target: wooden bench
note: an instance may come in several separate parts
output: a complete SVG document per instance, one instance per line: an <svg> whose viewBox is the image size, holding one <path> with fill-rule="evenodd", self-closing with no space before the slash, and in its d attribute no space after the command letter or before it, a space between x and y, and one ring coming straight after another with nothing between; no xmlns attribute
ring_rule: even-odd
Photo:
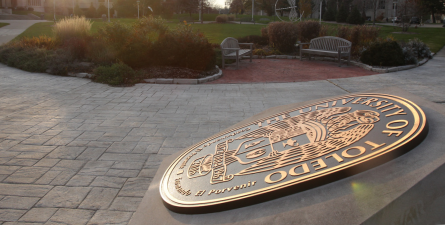
<svg viewBox="0 0 445 225"><path fill-rule="evenodd" d="M244 55L246 55L250 53L250 62L252 62L252 58L253 50L252 52L253 43L238 43L238 40L234 38L230 37L224 39L220 46L221 46L222 60L222 67L224 70L225 64L225 59L236 59L236 63L237 69L239 64L239 59ZM250 49L241 49L239 45L250 45Z"/></svg>
<svg viewBox="0 0 445 225"><path fill-rule="evenodd" d="M253 22L255 25L255 21L251 21L253 20L249 17L246 17L238 19L241 25L242 23L243 22Z"/></svg>
<svg viewBox="0 0 445 225"><path fill-rule="evenodd" d="M302 55L305 53L309 55L309 60L311 60L311 55L320 55L334 57L338 57L339 65L341 67L341 57L348 57L347 65L349 65L350 58L351 48L352 43L349 41L338 37L326 36L325 37L321 37L313 39L308 43L302 43L298 42L300 46L300 60L302 60ZM309 44L309 49L303 49L303 45L306 45Z"/></svg>

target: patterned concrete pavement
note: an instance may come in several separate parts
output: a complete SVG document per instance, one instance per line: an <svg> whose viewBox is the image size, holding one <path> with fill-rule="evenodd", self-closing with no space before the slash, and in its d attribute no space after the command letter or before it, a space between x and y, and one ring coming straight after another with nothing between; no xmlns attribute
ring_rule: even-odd
<svg viewBox="0 0 445 225"><path fill-rule="evenodd" d="M352 78L291 83L175 85L138 84L134 87L120 88L94 83L87 79L56 76L26 72L0 65L0 224L126 224L134 213L163 158L270 107L358 91L362 91L389 86L397 86L427 99L441 103L445 102L444 78L445 56L443 49L440 54L425 65L409 71Z"/></svg>
<svg viewBox="0 0 445 225"><path fill-rule="evenodd" d="M0 20L1 23L8 23L10 24L1 28L0 29L0 44L2 44L6 43L10 41L20 34L22 33L29 27L36 23L42 22L46 22L47 21L37 20Z"/></svg>

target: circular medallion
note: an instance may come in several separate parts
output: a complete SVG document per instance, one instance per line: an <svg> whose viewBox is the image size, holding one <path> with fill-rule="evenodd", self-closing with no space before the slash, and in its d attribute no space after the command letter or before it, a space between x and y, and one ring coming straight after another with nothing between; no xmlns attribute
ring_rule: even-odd
<svg viewBox="0 0 445 225"><path fill-rule="evenodd" d="M181 213L204 213L231 209L261 202L322 185L365 170L392 159L414 147L422 141L428 131L425 115L417 105L406 99L392 95L371 93L365 94L347 95L307 105L279 113L213 136L185 150L168 168L162 178L160 185L160 193L165 204L171 210Z"/></svg>
<svg viewBox="0 0 445 225"><path fill-rule="evenodd" d="M290 22L295 22L299 20L300 18L298 17L297 8L297 1L295 0L277 0L275 4L275 14L281 21L285 21L284 18L286 16L288 17Z"/></svg>

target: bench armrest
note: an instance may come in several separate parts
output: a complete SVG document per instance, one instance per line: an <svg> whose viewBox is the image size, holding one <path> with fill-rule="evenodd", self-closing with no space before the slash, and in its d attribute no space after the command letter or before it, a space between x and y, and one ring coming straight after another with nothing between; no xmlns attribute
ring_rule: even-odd
<svg viewBox="0 0 445 225"><path fill-rule="evenodd" d="M350 52L351 48L351 46L338 46L338 51L345 50L348 52Z"/></svg>

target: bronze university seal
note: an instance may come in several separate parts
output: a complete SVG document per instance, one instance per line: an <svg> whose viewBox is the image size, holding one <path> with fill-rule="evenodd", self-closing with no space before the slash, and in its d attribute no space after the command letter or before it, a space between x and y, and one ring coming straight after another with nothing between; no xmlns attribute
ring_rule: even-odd
<svg viewBox="0 0 445 225"><path fill-rule="evenodd" d="M273 115L213 136L185 150L168 168L164 174L160 184L160 192L165 205L173 211L183 213L203 213L230 209L268 200L314 187L357 173L387 161L411 149L421 142L427 133L427 122L423 111L414 103L404 98L383 94L358 94L339 97L296 108Z"/></svg>

